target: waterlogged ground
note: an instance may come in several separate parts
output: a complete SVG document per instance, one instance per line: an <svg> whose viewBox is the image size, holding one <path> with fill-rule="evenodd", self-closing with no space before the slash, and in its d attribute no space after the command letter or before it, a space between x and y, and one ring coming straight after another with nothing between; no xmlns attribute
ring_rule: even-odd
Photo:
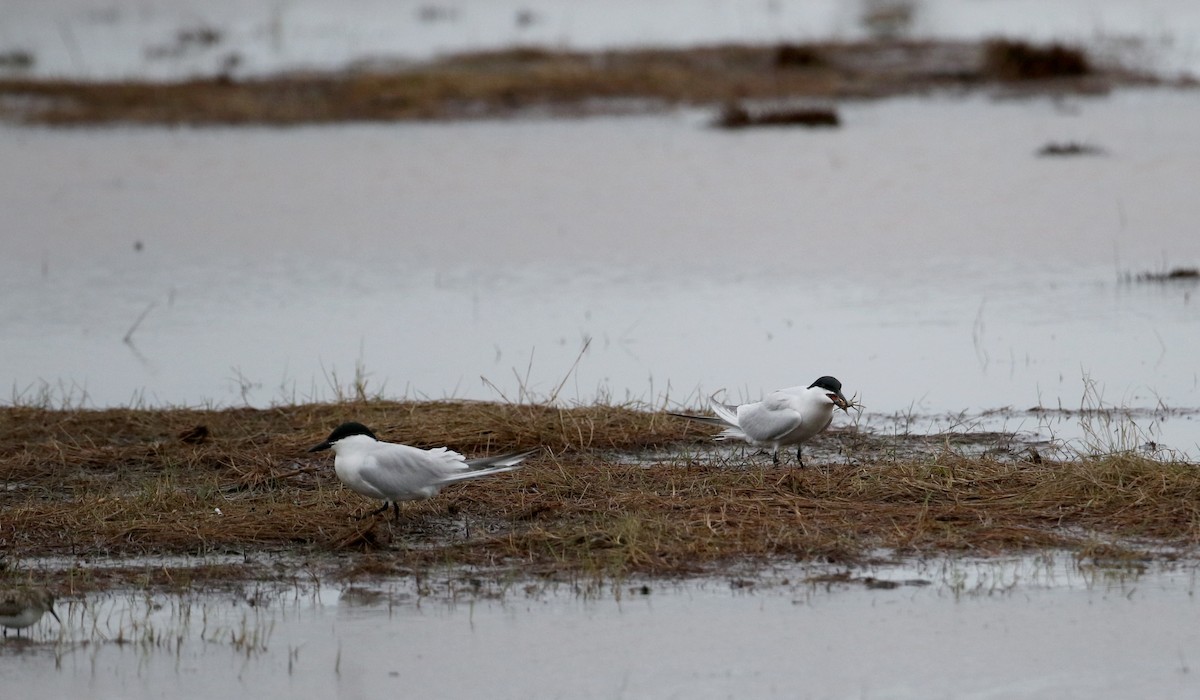
<svg viewBox="0 0 1200 700"><path fill-rule="evenodd" d="M786 567L746 577L733 575L696 581L604 584L479 583L466 576L343 584L260 585L207 594L159 595L116 592L64 600L58 606L65 625L41 622L26 639L0 642L0 670L7 694L139 698L159 697L163 688L187 684L189 697L279 696L307 698L393 694L416 697L584 698L785 697L1192 698L1200 689L1197 675L1196 570L1190 565L1104 567L1053 554L1023 559L946 560L930 563L879 564L862 568Z"/></svg>

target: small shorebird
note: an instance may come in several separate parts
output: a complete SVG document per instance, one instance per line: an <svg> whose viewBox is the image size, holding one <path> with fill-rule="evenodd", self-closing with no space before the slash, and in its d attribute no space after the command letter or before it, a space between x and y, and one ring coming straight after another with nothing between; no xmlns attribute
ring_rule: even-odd
<svg viewBox="0 0 1200 700"><path fill-rule="evenodd" d="M0 594L0 627L5 628L3 636L7 636L7 628L16 629L19 637L20 630L37 623L47 611L61 624L61 622L53 608L54 596L44 588L29 588Z"/></svg>
<svg viewBox="0 0 1200 700"><path fill-rule="evenodd" d="M367 497L384 501L380 508L362 517L381 513L392 507L395 518L399 518L398 501L427 499L437 495L444 486L455 482L517 469L522 461L539 450L539 448L470 460L458 453L443 447L428 450L400 444L379 441L370 429L358 422L346 422L334 429L326 440L307 451L312 452L331 449L335 452L334 468L338 478L352 490Z"/></svg>
<svg viewBox="0 0 1200 700"><path fill-rule="evenodd" d="M710 400L710 405L716 417L674 413L670 415L724 427L715 440L743 440L753 445L772 448L773 464L779 464L778 453L780 447L797 445L797 462L802 466L802 444L825 430L830 425L835 407L847 410L850 406L841 391L842 383L832 376L822 376L807 387L792 387L773 392L761 401L739 405L729 405Z"/></svg>

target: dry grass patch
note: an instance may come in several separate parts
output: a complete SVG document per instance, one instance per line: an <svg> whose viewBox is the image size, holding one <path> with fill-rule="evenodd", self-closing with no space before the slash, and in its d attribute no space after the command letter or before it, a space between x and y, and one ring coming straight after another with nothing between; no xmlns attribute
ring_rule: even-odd
<svg viewBox="0 0 1200 700"><path fill-rule="evenodd" d="M1021 80L1028 87L1044 77L1054 77L1053 90L1095 92L1116 84L1153 82L1148 76L1091 66L1081 50L1069 47L1037 48L1011 42L976 43L879 41L629 50L587 53L524 48L457 55L426 64L322 74L292 74L244 80L227 77L166 83L130 82L83 82L16 79L0 80L0 115L35 123L62 125L118 123L171 124L288 124L498 117L532 112L570 114L628 110L632 100L645 110L672 105L719 105L741 100L829 99L875 97L986 85L996 80ZM1082 70L1073 73L1069 59L1081 62Z"/></svg>

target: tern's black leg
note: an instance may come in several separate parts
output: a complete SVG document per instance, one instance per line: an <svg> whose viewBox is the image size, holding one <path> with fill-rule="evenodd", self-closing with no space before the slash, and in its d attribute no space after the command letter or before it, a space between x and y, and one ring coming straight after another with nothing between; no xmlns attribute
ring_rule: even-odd
<svg viewBox="0 0 1200 700"><path fill-rule="evenodd" d="M356 519L360 520L377 515L386 511L390 506L394 505L394 503L389 501L385 501L383 505L379 508L373 511L363 514Z"/></svg>
<svg viewBox="0 0 1200 700"><path fill-rule="evenodd" d="M393 512L393 521L399 522L400 517L400 513L398 505L398 502L392 500L391 504Z"/></svg>
<svg viewBox="0 0 1200 700"><path fill-rule="evenodd" d="M779 466L778 448L776 448L772 453L772 460L774 466Z"/></svg>
<svg viewBox="0 0 1200 700"><path fill-rule="evenodd" d="M802 468L805 466L803 462L802 455L802 445L798 445L797 450L797 459L798 465Z"/></svg>

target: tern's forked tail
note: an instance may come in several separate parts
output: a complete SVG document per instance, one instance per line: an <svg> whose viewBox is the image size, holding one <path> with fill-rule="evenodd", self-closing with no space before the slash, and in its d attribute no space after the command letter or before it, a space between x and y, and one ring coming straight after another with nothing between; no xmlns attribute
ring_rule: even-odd
<svg viewBox="0 0 1200 700"><path fill-rule="evenodd" d="M522 461L543 449L539 447L532 449L466 460L468 467L472 470L471 474L495 467L503 467L516 468Z"/></svg>
<svg viewBox="0 0 1200 700"><path fill-rule="evenodd" d="M710 425L720 426L724 429L713 438L720 441L732 439L737 440L746 440L746 436L737 423L736 407L718 403L714 401L710 404L717 416L708 416L692 414L668 413L670 415Z"/></svg>
<svg viewBox="0 0 1200 700"><path fill-rule="evenodd" d="M724 426L728 423L717 417L692 414L688 414L668 412L667 415L712 425Z"/></svg>
<svg viewBox="0 0 1200 700"><path fill-rule="evenodd" d="M445 476L440 483L445 484L489 475L517 470L525 459L541 450L541 447L528 450L466 460L469 470Z"/></svg>

